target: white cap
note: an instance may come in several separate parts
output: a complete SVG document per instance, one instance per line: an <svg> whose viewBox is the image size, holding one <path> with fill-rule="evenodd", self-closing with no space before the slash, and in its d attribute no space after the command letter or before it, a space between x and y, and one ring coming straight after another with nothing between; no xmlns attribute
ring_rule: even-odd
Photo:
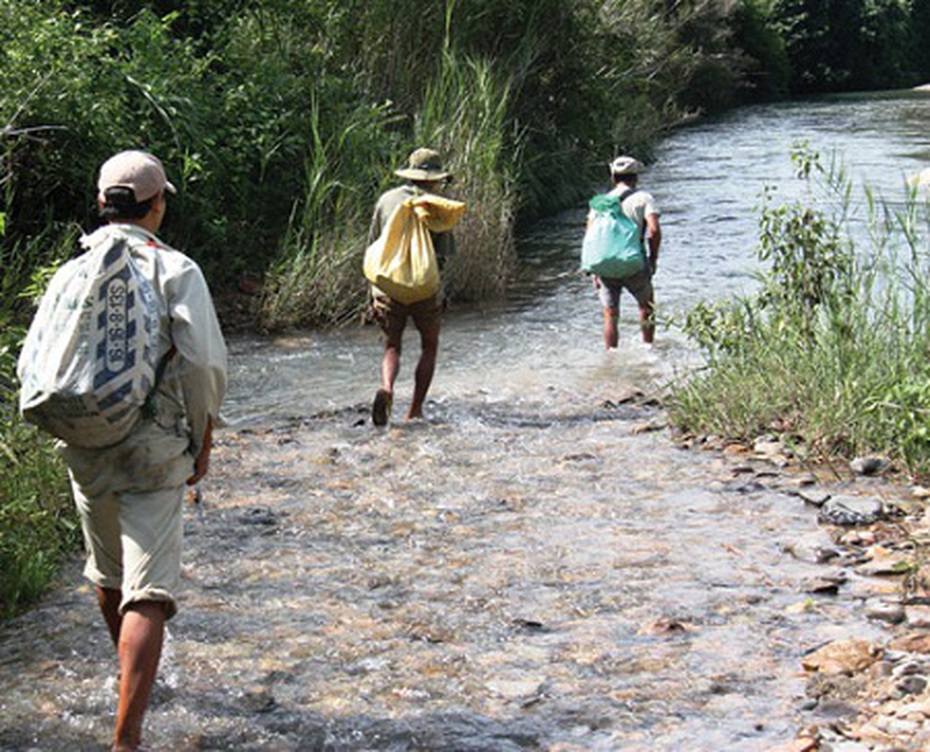
<svg viewBox="0 0 930 752"><path fill-rule="evenodd" d="M624 155L616 158L609 165L612 175L637 174L644 169L644 165L638 160L633 157Z"/></svg>
<svg viewBox="0 0 930 752"><path fill-rule="evenodd" d="M167 180L163 165L156 157L146 152L134 150L119 152L102 165L98 182L98 190L102 199L107 188L122 187L132 189L137 204L145 201L165 190L171 193L176 193L175 187Z"/></svg>

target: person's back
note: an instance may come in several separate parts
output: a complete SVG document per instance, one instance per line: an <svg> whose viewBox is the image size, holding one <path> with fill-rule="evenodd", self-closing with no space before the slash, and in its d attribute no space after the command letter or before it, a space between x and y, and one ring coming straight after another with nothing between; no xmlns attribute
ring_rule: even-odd
<svg viewBox="0 0 930 752"><path fill-rule="evenodd" d="M435 371L444 302L442 290L422 300L406 304L392 298L372 283L371 290L371 311L381 329L384 339L384 353L381 364L381 386L376 392L372 407L372 421L377 427L388 424L394 395L394 386L399 371L403 335L407 320L411 317L420 336L421 350L415 373L414 391L410 406L405 416L407 420L422 418L425 400ZM396 209L409 199L419 196L439 194L443 185L451 178L451 174L443 169L439 154L431 149L418 149L410 154L407 168L396 170L394 174L406 179L408 183L388 190L378 199L373 214L369 232L369 246L378 239ZM451 231L438 233L429 231L439 269L454 252L454 237Z"/></svg>
<svg viewBox="0 0 930 752"><path fill-rule="evenodd" d="M654 198L650 192L638 188L638 176L644 165L632 157L622 155L609 164L613 185L609 195L618 198L622 212L639 226L646 263L641 270L629 276L612 278L593 275L594 285L603 309L603 336L606 349L614 349L618 346L619 336L618 328L621 292L625 289L633 295L638 305L642 340L646 343L654 342L655 325L654 320L655 303L652 279L656 271L661 240L660 214ZM593 219L589 213L588 223Z"/></svg>
<svg viewBox="0 0 930 752"><path fill-rule="evenodd" d="M119 657L119 697L112 750L136 750L141 742L143 717L158 669L166 622L177 612L176 589L179 584L185 486L197 484L208 471L213 429L226 388L226 348L207 286L199 267L185 255L167 246L156 235L166 211L166 192L175 193L158 159L144 152L130 151L117 154L102 165L98 182L100 213L106 224L83 239L89 249L125 241L134 262L151 285L160 310L157 362L164 363L150 405L127 437L110 446L98 448L60 442L59 450L68 467L87 551L84 574L95 586L98 602Z"/></svg>

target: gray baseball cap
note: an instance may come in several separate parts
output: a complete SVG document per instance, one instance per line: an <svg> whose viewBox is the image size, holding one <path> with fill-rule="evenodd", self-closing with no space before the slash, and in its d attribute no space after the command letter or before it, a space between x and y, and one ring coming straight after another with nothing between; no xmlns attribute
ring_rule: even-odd
<svg viewBox="0 0 930 752"><path fill-rule="evenodd" d="M165 190L171 193L177 193L174 185L168 181L161 161L149 153L136 150L127 150L112 156L101 166L98 184L101 199L108 188L121 187L132 189L136 202L143 202Z"/></svg>

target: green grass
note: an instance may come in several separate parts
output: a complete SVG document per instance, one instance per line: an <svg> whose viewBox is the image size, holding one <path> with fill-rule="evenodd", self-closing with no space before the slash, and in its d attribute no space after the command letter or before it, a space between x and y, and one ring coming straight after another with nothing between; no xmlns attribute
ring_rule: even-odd
<svg viewBox="0 0 930 752"><path fill-rule="evenodd" d="M930 326L930 298L926 273L930 255L927 199L911 192L895 208L874 199L867 187L860 205L867 208L869 232L853 231L849 212L851 185L840 169L822 167L817 155L799 151L795 157L810 188L805 200L789 206L762 208L759 257L767 263L759 294L717 306L702 305L693 310L683 326L705 354L706 366L676 387L671 405L672 419L685 431L748 441L767 432L787 437L811 455L848 457L877 452L895 460L916 479L930 477Z"/></svg>
<svg viewBox="0 0 930 752"><path fill-rule="evenodd" d="M0 567L0 616L11 616L37 599L53 580L64 558L79 551L80 533L64 465L57 456L49 439L15 418L7 418L0 426Z"/></svg>

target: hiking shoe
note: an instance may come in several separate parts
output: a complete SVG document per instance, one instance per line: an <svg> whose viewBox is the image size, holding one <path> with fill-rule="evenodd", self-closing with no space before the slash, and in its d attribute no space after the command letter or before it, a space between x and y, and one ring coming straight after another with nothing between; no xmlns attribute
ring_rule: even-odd
<svg viewBox="0 0 930 752"><path fill-rule="evenodd" d="M374 400L372 407L372 420L374 425L380 427L387 425L390 415L392 403L392 394L383 388L377 391Z"/></svg>

